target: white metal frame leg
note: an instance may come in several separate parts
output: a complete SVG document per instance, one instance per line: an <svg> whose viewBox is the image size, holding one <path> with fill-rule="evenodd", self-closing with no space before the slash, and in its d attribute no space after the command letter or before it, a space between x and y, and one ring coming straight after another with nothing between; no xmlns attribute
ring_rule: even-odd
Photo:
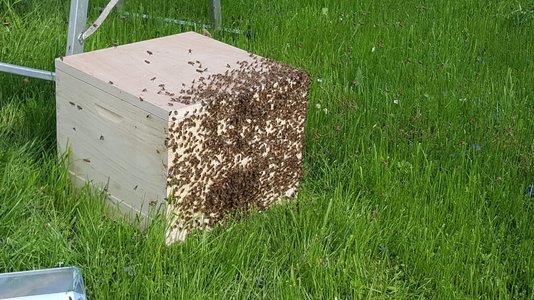
<svg viewBox="0 0 534 300"><path fill-rule="evenodd" d="M83 52L83 46L84 40L80 37L85 28L87 22L88 0L71 0L70 12L69 17L68 34L67 41L66 56L81 53Z"/></svg>
<svg viewBox="0 0 534 300"><path fill-rule="evenodd" d="M221 3L221 1L219 0L211 0L210 7L210 17L211 15L213 25L215 30L220 30L222 27Z"/></svg>
<svg viewBox="0 0 534 300"><path fill-rule="evenodd" d="M0 72L10 73L30 77L47 80L54 81L55 79L55 73L53 72L43 70L35 69L27 67L4 63L0 62Z"/></svg>

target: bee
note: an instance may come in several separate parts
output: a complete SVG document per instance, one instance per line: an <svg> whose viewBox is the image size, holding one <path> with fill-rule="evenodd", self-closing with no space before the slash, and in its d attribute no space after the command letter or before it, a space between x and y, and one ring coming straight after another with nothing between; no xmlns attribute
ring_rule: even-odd
<svg viewBox="0 0 534 300"><path fill-rule="evenodd" d="M154 77L149 80L152 81L153 81L157 78L155 77Z"/></svg>
<svg viewBox="0 0 534 300"><path fill-rule="evenodd" d="M173 106L173 103L170 103L169 101L168 106Z"/></svg>
<svg viewBox="0 0 534 300"><path fill-rule="evenodd" d="M193 53L192 52L192 49L188 49L189 54Z"/></svg>
<svg viewBox="0 0 534 300"><path fill-rule="evenodd" d="M143 61L147 64L150 64L150 61L146 60Z"/></svg>
<svg viewBox="0 0 534 300"><path fill-rule="evenodd" d="M164 88L165 86L165 84L159 84L158 87Z"/></svg>
<svg viewBox="0 0 534 300"><path fill-rule="evenodd" d="M114 84L113 81L108 81L109 84L113 85Z"/></svg>
<svg viewBox="0 0 534 300"><path fill-rule="evenodd" d="M153 52L152 52L148 50L146 51L149 55L153 55Z"/></svg>
<svg viewBox="0 0 534 300"><path fill-rule="evenodd" d="M80 105L77 105L75 106L79 109L77 110L82 110L83 109Z"/></svg>
<svg viewBox="0 0 534 300"><path fill-rule="evenodd" d="M188 115L189 111L187 111L184 115L184 117Z"/></svg>
<svg viewBox="0 0 534 300"><path fill-rule="evenodd" d="M64 58L65 57L61 56L59 58L62 62Z"/></svg>
<svg viewBox="0 0 534 300"><path fill-rule="evenodd" d="M156 148L156 153L159 154L160 154L160 151L157 149Z"/></svg>
<svg viewBox="0 0 534 300"><path fill-rule="evenodd" d="M204 28L203 27L202 32L203 35L211 38L212 36L208 30Z"/></svg>
<svg viewBox="0 0 534 300"><path fill-rule="evenodd" d="M76 128L74 126L73 129L72 127L73 131L76 131Z"/></svg>
<svg viewBox="0 0 534 300"><path fill-rule="evenodd" d="M195 63L191 61L188 61L188 65L189 63L190 65L194 66Z"/></svg>
<svg viewBox="0 0 534 300"><path fill-rule="evenodd" d="M227 64L226 66L227 68L231 68L230 64Z"/></svg>
<svg viewBox="0 0 534 300"><path fill-rule="evenodd" d="M150 118L150 117L149 113L147 116L146 114L146 118Z"/></svg>
<svg viewBox="0 0 534 300"><path fill-rule="evenodd" d="M104 140L104 136L102 134L99 139L102 141Z"/></svg>
<svg viewBox="0 0 534 300"><path fill-rule="evenodd" d="M133 189L133 190L137 190L138 186L137 184Z"/></svg>
<svg viewBox="0 0 534 300"><path fill-rule="evenodd" d="M139 97L139 99L141 102L145 100L141 97Z"/></svg>
<svg viewBox="0 0 534 300"><path fill-rule="evenodd" d="M69 101L69 104L73 106L75 106L75 103L71 101Z"/></svg>
<svg viewBox="0 0 534 300"><path fill-rule="evenodd" d="M208 71L208 68L206 68L202 71L204 72Z"/></svg>
<svg viewBox="0 0 534 300"><path fill-rule="evenodd" d="M141 91L143 92L147 92L147 89L145 88Z"/></svg>
<svg viewBox="0 0 534 300"><path fill-rule="evenodd" d="M92 161L90 159L84 158L83 161L89 163Z"/></svg>
<svg viewBox="0 0 534 300"><path fill-rule="evenodd" d="M196 69L197 72L202 73L205 71L201 69Z"/></svg>

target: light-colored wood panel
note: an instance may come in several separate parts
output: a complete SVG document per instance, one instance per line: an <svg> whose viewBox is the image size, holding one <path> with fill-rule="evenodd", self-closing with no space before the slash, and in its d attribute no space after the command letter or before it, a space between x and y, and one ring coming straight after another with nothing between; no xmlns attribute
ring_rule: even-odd
<svg viewBox="0 0 534 300"><path fill-rule="evenodd" d="M145 211L142 212L129 205L125 202L111 194L107 193L107 204L108 210L105 215L114 218L122 218L127 221L136 224L142 230L148 226L152 220L153 217L165 211L166 209L166 203L162 203L151 207L149 212ZM92 184L93 187L100 188L105 187L101 185L96 185L92 182L87 181L87 179L79 176L72 172L69 172L72 181L74 185L81 188L88 184Z"/></svg>
<svg viewBox="0 0 534 300"><path fill-rule="evenodd" d="M184 33L85 53L66 57L61 60L56 60L56 69L66 72L103 90L127 101L146 110L150 110L147 105L152 103L155 107L168 112L180 109L186 105L176 102L169 106L170 97L164 93L157 94L161 89L160 85L164 85L166 91L178 95L182 89L189 87L192 81L213 74L220 74L238 67L237 61L252 61L250 54L245 51L193 32ZM140 103L139 97L143 98L146 103Z"/></svg>
<svg viewBox="0 0 534 300"><path fill-rule="evenodd" d="M136 96L122 90L118 87L107 82L104 82L96 78L89 76L83 72L66 64L63 64L60 60L56 60L56 72L63 72L70 75L79 80L86 83L96 89L101 90L113 96L124 103L148 112L162 119L168 117L168 111L147 101L141 101L139 94Z"/></svg>
<svg viewBox="0 0 534 300"><path fill-rule="evenodd" d="M57 79L57 135L59 152L64 152L68 144L71 148L71 171L80 177L101 185L108 185L108 192L135 209L144 213L148 211L150 201L163 202L166 196L167 150L165 144L167 120L163 120L115 98L60 71L56 73Z"/></svg>

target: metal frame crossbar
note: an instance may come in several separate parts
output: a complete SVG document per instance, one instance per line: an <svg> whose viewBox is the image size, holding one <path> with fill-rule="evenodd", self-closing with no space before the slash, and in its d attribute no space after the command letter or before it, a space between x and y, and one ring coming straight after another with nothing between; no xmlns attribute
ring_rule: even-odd
<svg viewBox="0 0 534 300"><path fill-rule="evenodd" d="M90 25L89 28L86 28L88 7L89 0L71 0L70 7L66 52L66 56L81 53L83 52L84 41L93 33L98 29L114 7L121 4L122 0L111 0L101 13L97 20ZM17 65L0 62L0 72L4 72L19 75L41 79L55 81L55 73L50 71L36 69ZM221 8L220 0L210 0L210 14L213 25L216 30L220 30L222 25Z"/></svg>

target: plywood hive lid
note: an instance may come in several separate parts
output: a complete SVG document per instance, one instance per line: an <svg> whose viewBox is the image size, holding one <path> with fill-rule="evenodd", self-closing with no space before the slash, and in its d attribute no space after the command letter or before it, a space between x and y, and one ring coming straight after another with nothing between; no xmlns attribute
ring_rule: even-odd
<svg viewBox="0 0 534 300"><path fill-rule="evenodd" d="M252 61L250 55L245 51L194 32L188 32L170 36L113 47L56 59L56 71L66 73L79 79L120 99L160 117L166 119L170 111L183 109L187 110L191 105L173 101L172 99L182 93L193 81L211 75L223 73L239 66L238 61Z"/></svg>

